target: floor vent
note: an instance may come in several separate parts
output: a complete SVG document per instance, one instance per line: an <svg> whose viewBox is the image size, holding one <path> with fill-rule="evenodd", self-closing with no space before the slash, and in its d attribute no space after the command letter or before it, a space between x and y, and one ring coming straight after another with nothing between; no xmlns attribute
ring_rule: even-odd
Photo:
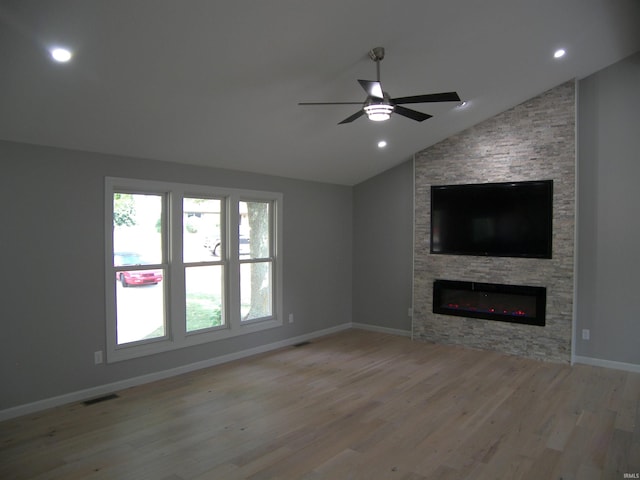
<svg viewBox="0 0 640 480"><path fill-rule="evenodd" d="M307 345L308 345L312 342L308 341L304 341L296 344L293 344L293 347L301 347Z"/></svg>
<svg viewBox="0 0 640 480"><path fill-rule="evenodd" d="M118 398L120 397L116 394L109 394L104 396L84 401L83 403L85 406L89 406L98 403Z"/></svg>

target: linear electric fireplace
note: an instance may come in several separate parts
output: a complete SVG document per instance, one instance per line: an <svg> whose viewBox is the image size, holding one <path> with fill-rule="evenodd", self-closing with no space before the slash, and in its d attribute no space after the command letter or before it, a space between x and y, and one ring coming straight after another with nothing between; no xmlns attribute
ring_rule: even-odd
<svg viewBox="0 0 640 480"><path fill-rule="evenodd" d="M439 280L435 280L433 288L433 313L500 321L541 326L545 326L546 287L519 286L474 282Z"/></svg>

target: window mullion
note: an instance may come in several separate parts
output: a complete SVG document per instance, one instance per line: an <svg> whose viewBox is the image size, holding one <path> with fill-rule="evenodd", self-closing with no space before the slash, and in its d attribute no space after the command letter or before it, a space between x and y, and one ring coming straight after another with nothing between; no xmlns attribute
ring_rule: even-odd
<svg viewBox="0 0 640 480"><path fill-rule="evenodd" d="M185 272L182 251L183 253L183 240L182 236L183 226L182 211L183 191L174 191L169 196L169 200L167 236L169 273L170 281L164 286L167 288L168 308L170 312L168 323L170 333L173 340L181 341L186 335L185 305L186 301L185 294Z"/></svg>
<svg viewBox="0 0 640 480"><path fill-rule="evenodd" d="M228 283L229 319L230 327L233 331L239 329L241 325L240 300L240 264L238 252L239 252L239 227L240 223L239 208L239 198L237 194L232 194L228 197L227 214L227 249L225 253L228 264Z"/></svg>

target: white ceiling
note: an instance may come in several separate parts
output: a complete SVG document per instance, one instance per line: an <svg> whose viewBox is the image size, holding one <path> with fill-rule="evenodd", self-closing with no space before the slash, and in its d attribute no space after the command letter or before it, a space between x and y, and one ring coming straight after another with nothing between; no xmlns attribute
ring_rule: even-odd
<svg viewBox="0 0 640 480"><path fill-rule="evenodd" d="M572 78L581 78L640 50L640 0L623 0L219 0L0 0L0 139L255 172L348 185L355 184L409 159L415 152ZM373 47L384 46L387 55L381 65L381 81L392 97L456 90L469 106L457 109L453 103L408 105L435 117L420 123L395 115L388 122L374 123L363 117L345 126L337 123L358 110L358 106L297 106L298 102L363 101L366 96L356 79L375 80L375 65L366 54ZM51 45L66 45L76 54L69 64L54 64L47 55ZM568 53L562 60L553 60L553 52L562 46ZM389 142L384 150L375 146L380 138Z"/></svg>

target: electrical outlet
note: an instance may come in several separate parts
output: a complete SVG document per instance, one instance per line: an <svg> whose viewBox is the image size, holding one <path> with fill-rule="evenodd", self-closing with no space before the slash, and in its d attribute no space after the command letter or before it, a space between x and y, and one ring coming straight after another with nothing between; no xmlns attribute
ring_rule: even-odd
<svg viewBox="0 0 640 480"><path fill-rule="evenodd" d="M94 352L94 363L95 365L102 364L103 362L103 352L101 351L98 351Z"/></svg>
<svg viewBox="0 0 640 480"><path fill-rule="evenodd" d="M289 323L293 323L294 321L294 317L293 313L290 313L288 319L289 319Z"/></svg>
<svg viewBox="0 0 640 480"><path fill-rule="evenodd" d="M588 329L583 329L582 332L582 339L585 340L590 340L590 330Z"/></svg>

